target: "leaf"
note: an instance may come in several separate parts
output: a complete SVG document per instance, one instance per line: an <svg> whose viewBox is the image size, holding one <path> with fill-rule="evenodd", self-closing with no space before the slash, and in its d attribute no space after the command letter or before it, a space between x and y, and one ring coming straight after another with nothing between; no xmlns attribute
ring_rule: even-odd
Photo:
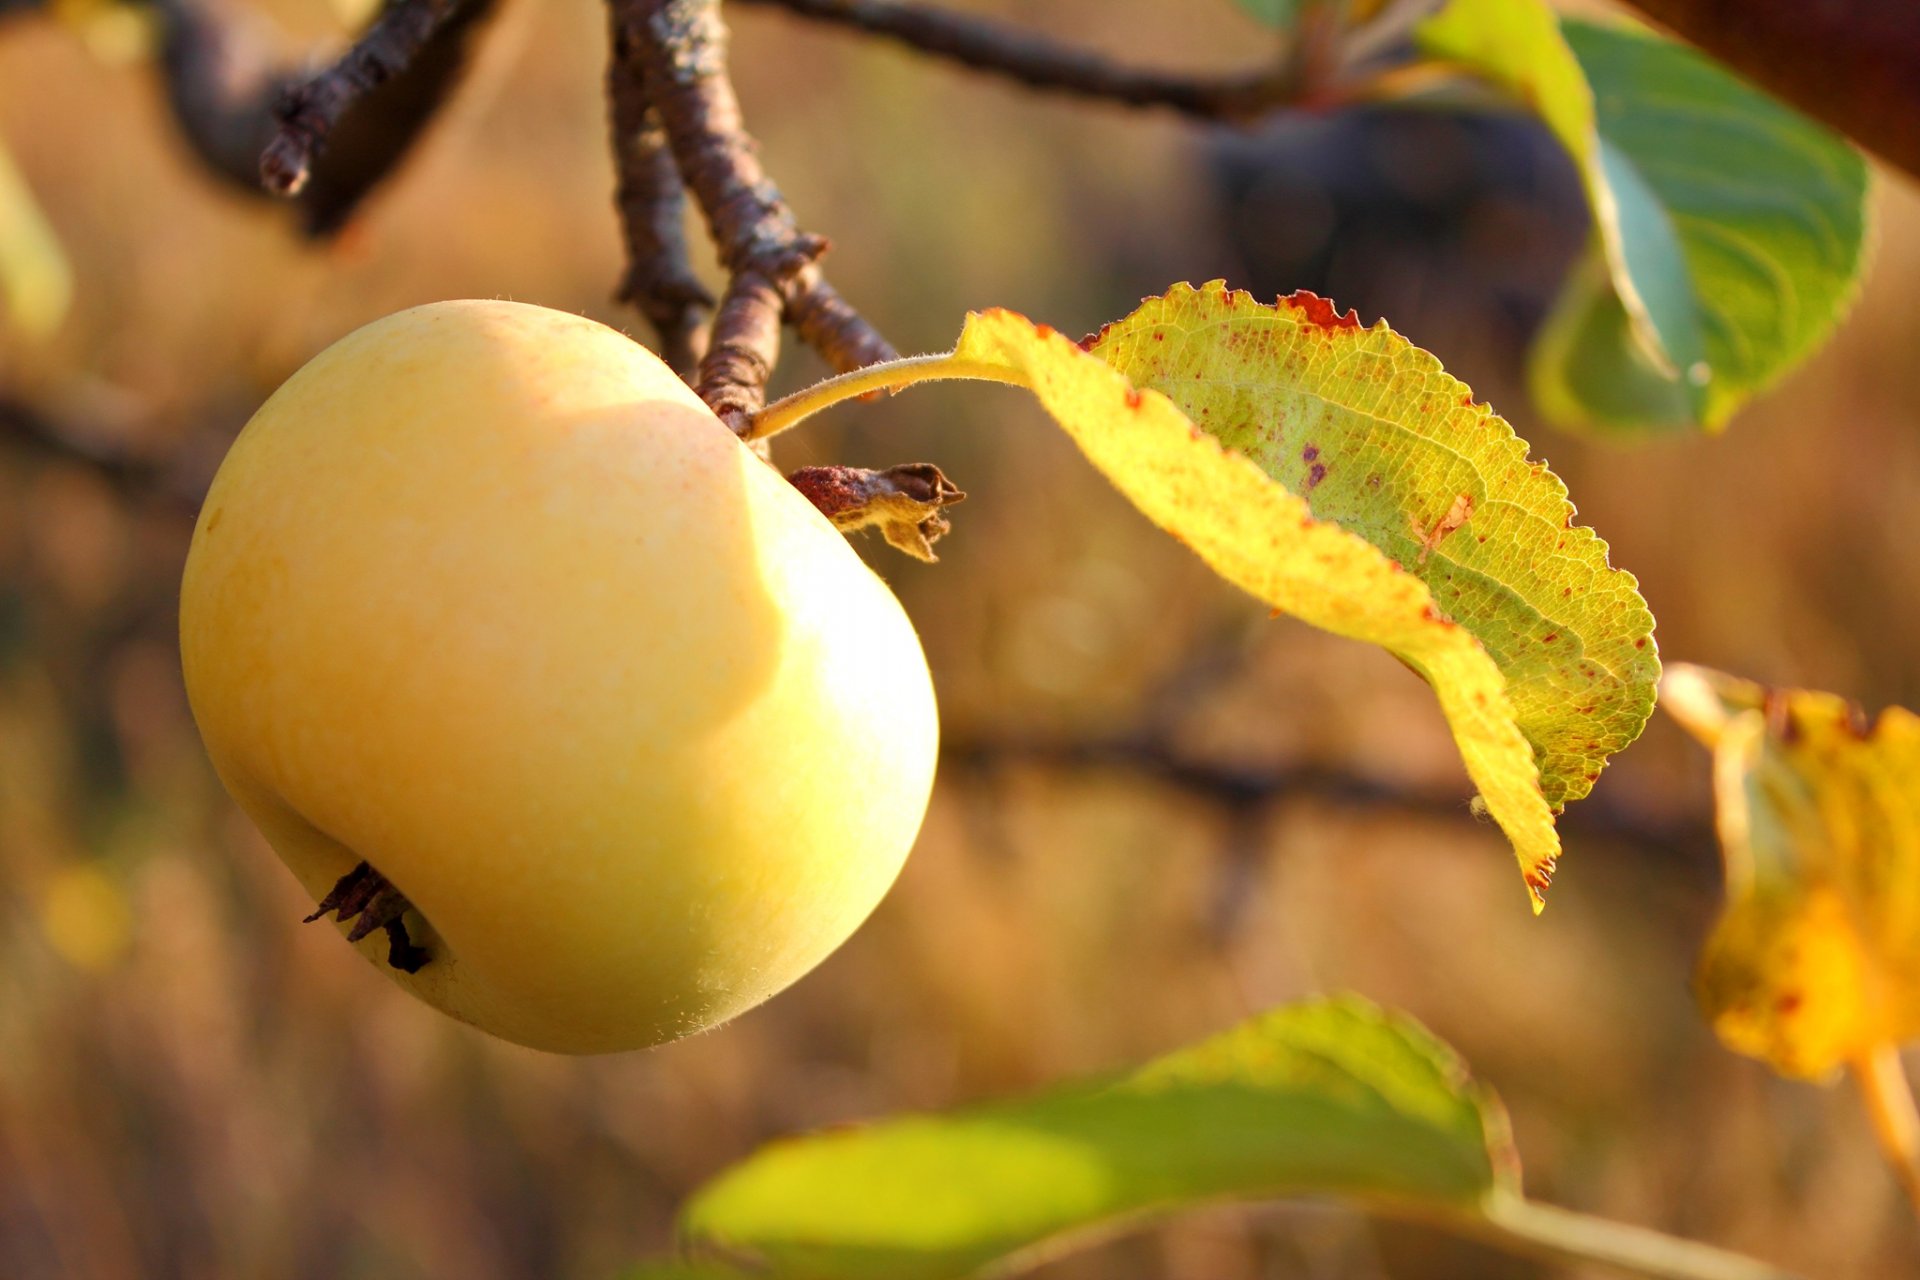
<svg viewBox="0 0 1920 1280"><path fill-rule="evenodd" d="M1745 400L1772 385L1829 337L1855 292L1864 259L1868 168L1846 142L1737 79L1704 54L1642 32L1573 21L1558 23L1538 0L1451 0L1441 14L1419 28L1417 39L1428 55L1460 63L1517 97L1541 116L1579 166L1599 234L1586 264L1571 274L1531 356L1530 379L1542 411L1564 423L1618 431L1680 426L1718 430Z"/></svg>
<svg viewBox="0 0 1920 1280"><path fill-rule="evenodd" d="M1600 128L1593 89L1551 9L1539 0L1448 0L1440 12L1416 26L1415 42L1429 57L1458 64L1517 99L1541 118L1575 162L1592 212L1599 254L1607 266L1613 294L1643 361L1670 374L1697 367L1706 355L1697 310L1674 223L1639 173Z"/></svg>
<svg viewBox="0 0 1920 1280"><path fill-rule="evenodd" d="M954 358L1030 386L1098 468L1146 514L1227 578L1271 605L1327 630L1384 646L1431 683L1485 805L1512 840L1537 911L1560 849L1551 814L1587 793L1609 756L1635 739L1650 714L1659 667L1648 612L1631 575L1608 567L1604 542L1574 524L1565 489L1500 419L1424 352L1380 324L1368 330L1308 293L1269 307L1215 282L1199 289L1181 284L1103 331L1086 350L1012 312L993 311L970 316Z"/></svg>
<svg viewBox="0 0 1920 1280"><path fill-rule="evenodd" d="M1265 25L1279 29L1288 29L1293 26L1300 0L1236 0L1240 7L1257 21Z"/></svg>
<svg viewBox="0 0 1920 1280"><path fill-rule="evenodd" d="M1619 302L1590 275L1571 278L1532 355L1531 376L1542 409L1564 420L1618 431L1680 424L1719 429L1745 400L1771 386L1829 338L1855 295L1865 256L1868 173L1864 159L1843 140L1731 76L1712 60L1682 45L1622 30L1568 21L1564 32L1595 89L1601 133L1642 179L1676 226L1703 338L1700 397L1686 395L1680 381L1647 364L1624 335Z"/></svg>
<svg viewBox="0 0 1920 1280"><path fill-rule="evenodd" d="M1713 751L1717 815L1726 866L1727 904L1702 953L1698 992L1715 1031L1729 1048L1764 1060L1784 1075L1814 1079L1920 1035L1920 716L1892 707L1870 725L1857 706L1829 693L1771 689L1703 668L1678 664L1663 681L1662 706Z"/></svg>
<svg viewBox="0 0 1920 1280"><path fill-rule="evenodd" d="M60 243L35 202L29 188L4 146L0 146L0 318L31 338L45 338L58 328L69 310L72 292L72 273Z"/></svg>
<svg viewBox="0 0 1920 1280"><path fill-rule="evenodd" d="M769 1145L697 1192L680 1217L680 1235L700 1257L645 1266L628 1280L727 1280L750 1275L795 1280L941 1280L1018 1271L1148 1217L1229 1200L1332 1193L1520 1252L1601 1264L1671 1280L1786 1280L1781 1273L1733 1254L1524 1200L1504 1109L1448 1047L1406 1017L1349 997L1297 1002L1111 1081L1067 1086L1027 1099L838 1130Z"/></svg>
<svg viewBox="0 0 1920 1280"><path fill-rule="evenodd" d="M759 1256L785 1276L926 1280L960 1276L1067 1234L1217 1199L1328 1191L1382 1201L1415 1201L1468 1210L1497 1191L1512 1192L1516 1167L1502 1110L1447 1049L1416 1025L1356 999L1311 1002L1282 1009L1115 1081L939 1116L911 1117L769 1146L698 1193L682 1213L682 1233L692 1241Z"/></svg>

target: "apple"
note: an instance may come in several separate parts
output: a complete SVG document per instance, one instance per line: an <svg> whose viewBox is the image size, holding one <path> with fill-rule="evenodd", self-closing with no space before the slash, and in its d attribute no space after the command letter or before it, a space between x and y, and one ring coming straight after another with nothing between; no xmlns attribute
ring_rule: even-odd
<svg viewBox="0 0 1920 1280"><path fill-rule="evenodd" d="M556 1052L603 1052L653 1045L714 1026L777 993L824 959L866 918L896 877L924 816L937 750L937 714L922 648L898 601L819 512L742 444L662 362L628 337L581 317L503 301L451 301L408 310L367 325L314 358L267 401L236 440L203 504L185 570L180 619L184 676L193 712L219 777L308 892L331 909L384 883L396 923L355 943L390 978L439 1010L510 1041Z"/></svg>

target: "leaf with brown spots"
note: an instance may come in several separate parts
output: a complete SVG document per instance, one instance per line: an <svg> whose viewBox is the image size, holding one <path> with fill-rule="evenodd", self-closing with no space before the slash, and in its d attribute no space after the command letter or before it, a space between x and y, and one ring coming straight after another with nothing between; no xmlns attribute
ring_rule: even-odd
<svg viewBox="0 0 1920 1280"><path fill-rule="evenodd" d="M1564 486L1543 465L1528 462L1525 443L1430 356L1381 324L1369 328L1308 293L1269 306L1219 284L1174 287L1079 347L1009 311L971 315L953 357L956 367L1029 385L1095 464L1149 517L1262 602L1320 627L1384 646L1432 684L1485 806L1511 839L1537 910L1560 850L1552 814L1587 793L1609 756L1636 738L1650 713L1659 670L1650 615L1631 575L1609 567L1602 540L1573 522Z"/></svg>
<svg viewBox="0 0 1920 1280"><path fill-rule="evenodd" d="M1681 664L1667 674L1661 693L1666 710L1713 751L1717 815L1726 866L1728 905L1703 951L1697 986L1706 1012L1724 1043L1795 1077L1818 1077L1920 1035L1920 716L1890 707L1870 727L1857 706L1829 693L1771 689L1703 668Z"/></svg>

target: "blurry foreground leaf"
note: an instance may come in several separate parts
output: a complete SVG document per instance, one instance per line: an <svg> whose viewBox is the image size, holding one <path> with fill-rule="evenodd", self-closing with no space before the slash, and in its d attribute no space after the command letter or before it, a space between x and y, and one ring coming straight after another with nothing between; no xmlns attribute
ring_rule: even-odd
<svg viewBox="0 0 1920 1280"><path fill-rule="evenodd" d="M938 377L975 377L1028 386L1099 469L1146 514L1237 586L1315 626L1386 647L1431 684L1487 809L1510 837L1537 910L1560 851L1552 814L1588 792L1610 755L1635 739L1650 713L1659 670L1649 614L1631 575L1608 566L1605 543L1574 520L1564 487L1501 420L1427 354L1381 324L1368 329L1308 293L1268 306L1215 282L1199 289L1179 284L1081 346L1021 316L998 310L970 315L954 353L865 369L768 407L755 430L768 435L821 406L863 390Z"/></svg>
<svg viewBox="0 0 1920 1280"><path fill-rule="evenodd" d="M1717 819L1725 861L1728 902L1703 951L1697 982L1704 1010L1723 1043L1790 1076L1816 1079L1850 1067L1862 1086L1880 1141L1920 1209L1920 1121L1897 1057L1897 1046L1920 1035L1920 716L1891 707L1870 723L1857 705L1827 693L1772 689L1704 668L1680 665L1663 682L1662 706L1713 752Z"/></svg>
<svg viewBox="0 0 1920 1280"><path fill-rule="evenodd" d="M72 280L70 267L58 240L4 146L0 144L0 323L36 339L48 337L63 321L71 304Z"/></svg>
<svg viewBox="0 0 1920 1280"><path fill-rule="evenodd" d="M939 1280L1020 1270L1149 1216L1236 1199L1328 1192L1509 1247L1605 1263L1648 1275L1754 1280L1779 1273L1730 1254L1524 1202L1504 1111L1449 1049L1412 1021L1355 998L1310 1001L1285 1007L1111 1082L1066 1087L1023 1101L977 1107L942 1116L915 1116L773 1144L698 1191L681 1215L681 1236L693 1247L739 1263L739 1272L713 1271L711 1263L661 1264L636 1274L655 1280L758 1274L819 1280Z"/></svg>
<svg viewBox="0 0 1920 1280"><path fill-rule="evenodd" d="M1676 43L1628 30L1556 19L1540 0L1452 0L1417 32L1426 54L1470 69L1539 114L1576 162L1594 214L1597 239L1588 264L1572 273L1533 354L1531 375L1537 399L1548 414L1566 423L1619 430L1682 426L1718 429L1741 403L1782 376L1829 336L1855 287L1863 260L1866 186L1865 161L1842 140L1740 81L1708 58Z"/></svg>

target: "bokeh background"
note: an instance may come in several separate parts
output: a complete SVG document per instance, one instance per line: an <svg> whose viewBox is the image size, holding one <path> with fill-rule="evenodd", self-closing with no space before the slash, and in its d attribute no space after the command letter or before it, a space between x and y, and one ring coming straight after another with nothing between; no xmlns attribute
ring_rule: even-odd
<svg viewBox="0 0 1920 1280"><path fill-rule="evenodd" d="M1660 720L1566 819L1568 852L1547 914L1531 918L1502 836L1468 812L1466 779L1427 689L1384 653L1272 619L1131 512L1024 396L998 388L939 386L833 414L782 445L782 463L937 461L970 492L936 567L860 542L916 619L936 676L951 748L917 853L872 922L800 986L723 1030L649 1053L570 1061L495 1043L411 1003L341 945L214 781L177 679L173 600L190 525L178 501L0 439L0 1275L16 1280L200 1277L591 1278L669 1245L673 1207L694 1185L772 1136L906 1109L944 1107L1134 1063L1302 993L1348 988L1409 1010L1457 1046L1512 1108L1530 1190L1558 1203L1730 1246L1822 1278L1911 1274L1920 1241L1849 1090L1788 1083L1720 1049L1694 1013L1688 977L1719 893L1704 757ZM839 287L904 350L947 346L967 308L1001 304L1080 333L1177 279L1324 292L1435 350L1548 458L1654 606L1663 653L1775 681L1920 706L1920 191L1880 174L1874 256L1859 304L1832 344L1718 437L1606 446L1552 431L1525 400L1520 353L1586 230L1569 166L1525 122L1426 115L1290 118L1245 135L1039 97L757 9L735 15L737 80L767 162L807 225L831 236ZM642 328L609 298L620 267L600 85L604 42L598 5L508 0L474 72L414 159L334 244L303 243L281 210L221 191L187 157L128 31L15 18L0 27L0 130L68 249L77 277L71 318L45 341L0 333L0 401L29 406L117 449L203 466L274 385L333 337L397 307L449 296L511 296ZM1046 1278L1537 1277L1543 1269L1431 1233L1312 1204L1219 1210L1146 1231L1044 1269ZM965 3L1159 65L1238 66L1267 38L1229 3ZM1410 798L1307 785L1235 804L1099 749L1122 740L1231 774L1324 770ZM300 42L338 39L342 19L321 0L260 1ZM778 381L798 386L820 367L791 349Z"/></svg>

